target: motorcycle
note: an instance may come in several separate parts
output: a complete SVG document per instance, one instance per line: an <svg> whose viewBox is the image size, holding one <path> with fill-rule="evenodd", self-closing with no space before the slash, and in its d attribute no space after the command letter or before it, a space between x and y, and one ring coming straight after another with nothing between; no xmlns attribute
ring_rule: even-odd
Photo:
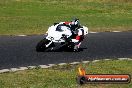
<svg viewBox="0 0 132 88"><path fill-rule="evenodd" d="M47 51L54 51L56 46L60 46L59 47L58 49L60 50L64 49L62 50L73 51L74 49L75 44L74 42L74 38L73 40L74 36L73 33L70 28L71 27L69 27L65 25L55 23L55 24L49 27L47 32L46 33L46 37L39 42L36 47L36 51L38 52ZM84 26L83 27L84 32L85 30L84 35L88 34L88 28Z"/></svg>

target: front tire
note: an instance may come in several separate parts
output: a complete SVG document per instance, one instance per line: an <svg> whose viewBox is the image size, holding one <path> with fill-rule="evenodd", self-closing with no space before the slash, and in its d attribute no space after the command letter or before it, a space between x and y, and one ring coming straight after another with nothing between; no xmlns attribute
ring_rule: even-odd
<svg viewBox="0 0 132 88"><path fill-rule="evenodd" d="M39 42L36 47L36 51L39 52L43 52L47 49L46 44L48 44L50 41L45 38Z"/></svg>

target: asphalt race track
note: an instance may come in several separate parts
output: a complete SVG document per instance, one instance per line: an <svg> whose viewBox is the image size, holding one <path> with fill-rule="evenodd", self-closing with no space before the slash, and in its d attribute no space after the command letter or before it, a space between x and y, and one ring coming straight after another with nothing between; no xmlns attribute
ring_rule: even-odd
<svg viewBox="0 0 132 88"><path fill-rule="evenodd" d="M101 33L89 33L86 37L81 46L82 51L78 52L39 52L39 53L35 51L35 48L36 44L45 36L39 35L41 36L23 36L25 37L19 36L0 36L0 69L17 67L24 66L29 66L40 65L49 64L68 63L76 61L83 61L97 59L120 58L124 58L122 57L131 58L132 56L132 32L118 32L120 33L110 32L112 33L107 32L103 33L103 32Z"/></svg>

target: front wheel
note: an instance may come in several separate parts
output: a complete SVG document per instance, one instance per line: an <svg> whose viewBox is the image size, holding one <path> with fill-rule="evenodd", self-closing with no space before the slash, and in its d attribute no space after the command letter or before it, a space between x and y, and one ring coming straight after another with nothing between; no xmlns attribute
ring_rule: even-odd
<svg viewBox="0 0 132 88"><path fill-rule="evenodd" d="M36 47L36 51L38 52L42 52L46 50L47 49L46 45L49 44L50 40L48 40L45 38L39 42Z"/></svg>

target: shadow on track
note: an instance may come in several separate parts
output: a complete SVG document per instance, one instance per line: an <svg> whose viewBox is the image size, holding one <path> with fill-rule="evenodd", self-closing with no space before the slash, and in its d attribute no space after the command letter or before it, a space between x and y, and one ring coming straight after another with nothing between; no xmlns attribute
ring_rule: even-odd
<svg viewBox="0 0 132 88"><path fill-rule="evenodd" d="M44 51L39 51L42 52L82 52L86 49L88 49L86 47L82 48L79 48L78 51L71 50L65 47L62 47L58 48L56 50L56 48L52 50L48 49ZM36 52L37 52L37 51L36 50Z"/></svg>

